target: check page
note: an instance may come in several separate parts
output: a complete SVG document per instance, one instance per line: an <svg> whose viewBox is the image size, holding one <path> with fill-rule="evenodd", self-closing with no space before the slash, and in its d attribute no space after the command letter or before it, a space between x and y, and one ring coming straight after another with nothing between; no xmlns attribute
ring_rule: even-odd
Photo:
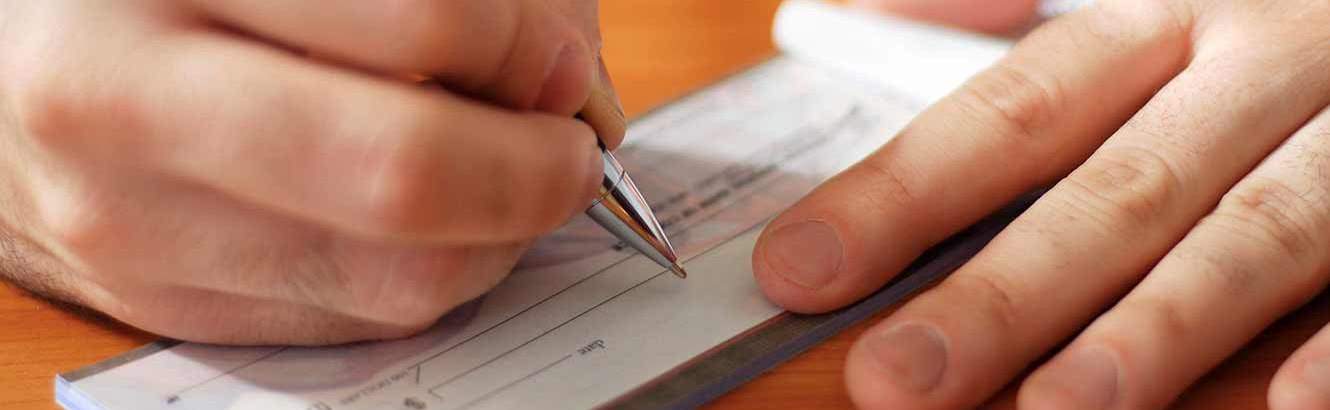
<svg viewBox="0 0 1330 410"><path fill-rule="evenodd" d="M603 405L671 373L682 365L784 313L765 299L752 278L749 255L763 224L827 178L883 144L933 97L789 56L779 56L646 115L630 126L628 144L617 153L655 210L691 275L681 280L621 243L583 217L538 242L508 279L484 297L454 311L425 333L403 340L320 348L274 347L235 348L186 343L160 346L121 360L66 375L57 380L57 399L68 408L135 409L408 409L588 408Z"/></svg>

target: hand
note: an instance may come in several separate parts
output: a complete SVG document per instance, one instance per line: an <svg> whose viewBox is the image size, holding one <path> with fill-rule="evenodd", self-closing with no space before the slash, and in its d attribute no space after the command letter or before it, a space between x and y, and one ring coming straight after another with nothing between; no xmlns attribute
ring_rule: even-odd
<svg viewBox="0 0 1330 410"><path fill-rule="evenodd" d="M760 239L753 261L757 279L771 299L796 312L822 312L844 305L873 292L926 249L1028 191L1049 185L1053 188L967 264L866 332L849 353L845 374L853 401L866 408L967 408L978 405L1047 354L1054 355L1020 383L1019 406L1030 409L1162 409L1201 376L1281 316L1317 295L1330 281L1330 69L1330 3L1313 1L1102 0L1047 23L1024 39L1008 56L929 109L875 154L825 184L774 221ZM1269 404L1278 409L1330 409L1330 332L1327 328L1287 360L1269 387ZM937 8L978 1L931 1ZM990 21L985 30L1011 26L1010 22ZM878 3L923 5L923 1L894 0ZM1022 0L1006 5L1031 12Z"/></svg>
<svg viewBox="0 0 1330 410"><path fill-rule="evenodd" d="M38 292L94 308L132 325L173 338L204 342L320 344L403 336L422 330L452 308L483 293L504 277L529 240L586 208L601 177L596 132L571 116L585 105L600 136L612 147L623 138L623 119L598 59L599 41L595 0L283 1L51 0L0 4L0 191L0 273ZM439 79L446 90L416 85L421 73Z"/></svg>

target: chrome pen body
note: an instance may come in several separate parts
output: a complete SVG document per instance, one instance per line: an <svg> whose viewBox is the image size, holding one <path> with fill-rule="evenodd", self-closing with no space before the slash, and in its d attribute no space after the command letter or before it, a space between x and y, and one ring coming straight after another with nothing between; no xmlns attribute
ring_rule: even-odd
<svg viewBox="0 0 1330 410"><path fill-rule="evenodd" d="M661 266L666 268L681 278L687 275L678 262L678 257L654 214L636 186L615 157L605 148L601 147L604 175L599 194L594 203L587 209L586 214L616 237Z"/></svg>

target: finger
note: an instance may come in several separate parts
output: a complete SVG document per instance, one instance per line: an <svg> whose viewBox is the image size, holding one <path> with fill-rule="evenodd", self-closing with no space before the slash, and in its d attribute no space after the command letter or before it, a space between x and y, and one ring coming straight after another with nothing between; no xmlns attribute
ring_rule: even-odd
<svg viewBox="0 0 1330 410"><path fill-rule="evenodd" d="M1272 410L1313 410L1330 408L1330 326L1326 326L1295 352L1281 367L1270 384L1268 403Z"/></svg>
<svg viewBox="0 0 1330 410"><path fill-rule="evenodd" d="M1330 214L1324 206L1330 198L1330 126L1330 111L1324 112L1295 135L1225 195L1217 207L1178 244L1127 297L1098 319L1061 353L1028 380L1021 391L1022 409L1107 408L1105 401L1121 409L1163 408L1200 376L1226 358L1278 318L1311 299L1330 281Z"/></svg>
<svg viewBox="0 0 1330 410"><path fill-rule="evenodd" d="M586 103L579 112L579 116L591 126L607 147L612 150L617 148L623 140L626 130L626 120L609 72L600 51L603 45L600 28L599 1L573 0L556 0L548 3L559 13L567 18L581 31L593 51L598 68Z"/></svg>
<svg viewBox="0 0 1330 410"><path fill-rule="evenodd" d="M995 33L1007 33L1030 23L1035 18L1039 0L854 0L855 5L871 9L889 12L909 17L980 31Z"/></svg>
<svg viewBox="0 0 1330 410"><path fill-rule="evenodd" d="M503 242L533 237L557 227L587 205L600 181L600 156L592 131L578 121L539 114L523 114L484 106L440 92L429 91L328 68L259 45L209 33L189 33L158 41L141 52L142 59L109 80L80 70L54 76L44 101L31 102L42 108L27 116L47 146L111 161L127 161L191 179L252 202L364 236L438 242Z"/></svg>
<svg viewBox="0 0 1330 410"><path fill-rule="evenodd" d="M594 129L599 137L609 149L616 149L622 142L626 133L626 120L606 66L601 62L596 84L592 89L591 94L579 115L586 122Z"/></svg>
<svg viewBox="0 0 1330 410"><path fill-rule="evenodd" d="M911 302L863 338L852 353L846 375L853 396L867 403L904 403L908 407L930 408L974 405L992 393L1117 298L1183 237L1235 182L1324 105L1328 82L1316 64L1276 67L1274 62L1293 61L1306 44L1289 44L1285 47L1198 47L1192 63L1078 169L1054 187L964 267L935 288ZM1088 350L1079 378L1067 382L1079 385L1116 383L1117 365L1097 350ZM892 346L894 340L927 340L935 351L930 358ZM1211 36L1233 35L1222 25L1206 25L1196 27L1198 45ZM1267 33L1245 32L1243 38L1262 38ZM1260 30L1259 26L1246 25L1240 30ZM1117 391L1107 390L1110 404Z"/></svg>
<svg viewBox="0 0 1330 410"><path fill-rule="evenodd" d="M331 289L328 299L311 301L316 305L357 317L407 328L427 326L449 311L490 291L511 273L519 258L529 248L529 242L482 246L450 247L404 247L364 242L352 239L343 239L335 242L327 252L327 259L334 261L331 272L309 272L312 279L334 275L344 287Z"/></svg>
<svg viewBox="0 0 1330 410"><path fill-rule="evenodd" d="M1102 6L1100 12L1075 15L1033 34L994 67L978 75L953 94L924 112L883 148L825 184L773 221L758 242L753 261L755 274L765 293L781 306L800 312L827 311L859 298L876 289L926 249L971 224L1025 192L1046 185L1079 163L1151 95L1184 62L1184 38L1167 11L1146 7ZM994 166L1001 166L1004 172L992 172Z"/></svg>
<svg viewBox="0 0 1330 410"><path fill-rule="evenodd" d="M192 3L210 16L268 38L325 56L388 72L417 72L437 75L451 86L477 93L515 109L536 109L569 116L584 104L595 68L593 51L577 25L539 0L479 0L382 2L297 0L270 1L262 0L213 1L201 0Z"/></svg>
<svg viewBox="0 0 1330 410"><path fill-rule="evenodd" d="M404 327L394 324L373 322L344 315L312 306L247 297L207 290L174 286L148 289L122 290L117 295L122 301L104 312L135 327L176 340L231 345L305 345L314 346L399 338L420 332L426 327Z"/></svg>
<svg viewBox="0 0 1330 410"><path fill-rule="evenodd" d="M113 288L117 291L87 291L85 301L97 308L116 305L103 303L105 298L152 288L183 288L313 309L342 317L402 329L416 329L434 322L440 315L486 292L509 273L526 245L521 243L489 246L430 246L391 244L348 237L230 199L212 190L169 178L153 177L136 178L113 172L95 172L75 179L77 184L56 180L33 188L43 234L35 238L75 267L88 286L80 282L79 289ZM153 316L164 312L147 311L126 313ZM127 306L141 306L136 299L125 299Z"/></svg>
<svg viewBox="0 0 1330 410"><path fill-rule="evenodd" d="M397 312L377 320L344 313L353 303L319 306L308 299L310 289L292 285L310 283L297 278L315 276L312 268L329 265L310 258L313 253L295 251L299 247L316 247L316 237L299 235L299 230L261 213L254 219L253 210L221 206L214 193L175 190L172 182L140 183L112 177L109 173L89 176L85 183L111 190L101 193L82 188L62 193L50 186L41 188L37 198L43 221L54 237L42 237L52 251L76 266L83 304L133 326L174 339L208 343L255 345L317 345L402 337L422 329L424 325L400 319L416 311ZM327 280L321 285L331 289L345 282ZM319 279L333 278L329 272L319 272Z"/></svg>

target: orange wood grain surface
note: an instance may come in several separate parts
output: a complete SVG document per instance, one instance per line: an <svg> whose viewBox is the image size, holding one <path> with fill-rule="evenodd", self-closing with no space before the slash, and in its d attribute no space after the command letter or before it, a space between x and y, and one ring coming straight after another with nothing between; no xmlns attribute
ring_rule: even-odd
<svg viewBox="0 0 1330 410"><path fill-rule="evenodd" d="M775 53L769 39L770 23L779 0L611 0L602 2L606 57L628 114L633 115L716 80L722 76L762 60ZM154 337L108 320L38 300L6 284L0 284L0 409L53 409L52 382L54 375L108 358L150 341ZM1330 318L1330 298L1324 295L1264 333L1248 347L1196 384L1178 403L1181 408L1264 408L1265 388L1281 361ZM865 327L862 323L712 404L715 409L842 408L851 406L842 386L841 368L847 348ZM997 408L1013 408L1011 391L1006 391L991 406Z"/></svg>

